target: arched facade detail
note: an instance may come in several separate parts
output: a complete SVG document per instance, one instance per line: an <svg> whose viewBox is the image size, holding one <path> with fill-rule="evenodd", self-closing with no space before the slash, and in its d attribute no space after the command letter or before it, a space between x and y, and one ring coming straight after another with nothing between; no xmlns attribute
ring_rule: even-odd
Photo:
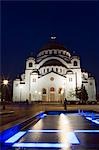
<svg viewBox="0 0 99 150"><path fill-rule="evenodd" d="M40 68L42 65L43 67L43 65L46 61L54 59L59 61L64 65L65 65L67 69L69 67L66 61L65 62L62 58L54 57L48 57L44 59L38 64L38 68Z"/></svg>
<svg viewBox="0 0 99 150"><path fill-rule="evenodd" d="M50 92L55 92L55 88L53 87L51 87L50 90Z"/></svg>

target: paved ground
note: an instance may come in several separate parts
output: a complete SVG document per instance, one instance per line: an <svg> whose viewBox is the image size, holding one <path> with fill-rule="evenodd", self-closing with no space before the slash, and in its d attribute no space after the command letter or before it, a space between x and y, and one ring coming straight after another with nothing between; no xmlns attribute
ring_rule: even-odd
<svg viewBox="0 0 99 150"><path fill-rule="evenodd" d="M6 109L4 110L2 110L2 106L0 106L1 107L0 118L0 131L1 131L8 128L9 127L25 119L26 118L35 114L38 112L48 110L64 110L64 108L62 104L35 104L31 105L21 104L20 105L16 104L9 104L11 105L6 105ZM83 110L81 109L86 110L93 110L99 112L99 105L68 105L67 108L67 110L76 110L80 109Z"/></svg>
<svg viewBox="0 0 99 150"><path fill-rule="evenodd" d="M94 123L86 118L87 115L88 117L92 114L89 112L90 113L87 112L85 117L80 114L78 113L66 113L64 110L64 114L62 113L59 114L61 115L57 115L57 112L47 112L47 115L43 116L41 116L41 119L34 125L32 125L32 124L25 129L18 132L17 135L18 136L14 135L6 141L6 144L8 144L11 142L12 142L10 146L5 148L8 150L13 150L13 146L14 148L14 150L18 150L17 149L21 150L25 149L28 150L59 150L99 150L99 124ZM94 114L96 115L98 120L99 120L99 114ZM15 137L17 137L17 141L16 142ZM2 149L3 150L3 146Z"/></svg>

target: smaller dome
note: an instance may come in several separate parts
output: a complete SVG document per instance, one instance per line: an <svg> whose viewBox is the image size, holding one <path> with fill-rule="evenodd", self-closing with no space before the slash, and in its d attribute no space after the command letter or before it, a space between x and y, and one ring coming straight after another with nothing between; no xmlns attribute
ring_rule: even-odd
<svg viewBox="0 0 99 150"><path fill-rule="evenodd" d="M80 59L80 57L76 55L74 55L70 58L73 59Z"/></svg>
<svg viewBox="0 0 99 150"><path fill-rule="evenodd" d="M35 58L33 57L28 57L27 60L34 60L35 62Z"/></svg>

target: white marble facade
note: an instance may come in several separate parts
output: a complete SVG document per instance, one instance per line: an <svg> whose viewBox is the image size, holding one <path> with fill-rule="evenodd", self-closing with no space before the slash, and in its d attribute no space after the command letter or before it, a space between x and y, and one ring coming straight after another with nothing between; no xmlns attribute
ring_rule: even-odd
<svg viewBox="0 0 99 150"><path fill-rule="evenodd" d="M16 78L13 83L13 101L26 101L28 98L29 102L36 101L63 101L65 97L66 97L68 101L78 101L80 100L76 98L76 88L81 88L82 83L84 85L87 91L88 95L88 101L92 101L96 100L96 90L95 81L94 77L90 76L87 72L83 71L82 70L80 64L80 58L77 56L72 56L69 51L69 50L52 39L52 40L41 49L40 50L36 58L32 57L29 57L26 61L26 66L25 71L21 76L21 80L20 78Z"/></svg>

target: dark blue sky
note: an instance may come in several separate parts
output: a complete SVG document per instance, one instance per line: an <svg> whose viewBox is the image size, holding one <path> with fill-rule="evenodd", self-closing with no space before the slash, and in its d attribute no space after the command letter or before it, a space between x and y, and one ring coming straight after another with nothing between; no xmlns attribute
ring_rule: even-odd
<svg viewBox="0 0 99 150"><path fill-rule="evenodd" d="M10 2L4 1L6 2L2 2L1 12L2 18L1 17L2 32L1 37L2 39L1 44L2 42L1 49L2 59L1 63L2 67L2 74L9 77L10 79L14 79L18 74L24 73L25 65L25 61L31 52L33 52L34 56L38 53L40 48L47 42L48 42L49 38L52 34L56 34L57 40L64 44L66 47L71 49L71 52L75 51L81 58L81 64L83 69L84 67L87 71L92 73L95 77L99 86L99 3L97 2L64 2L66 1L60 2L37 2L29 1L31 2L23 1Z"/></svg>

